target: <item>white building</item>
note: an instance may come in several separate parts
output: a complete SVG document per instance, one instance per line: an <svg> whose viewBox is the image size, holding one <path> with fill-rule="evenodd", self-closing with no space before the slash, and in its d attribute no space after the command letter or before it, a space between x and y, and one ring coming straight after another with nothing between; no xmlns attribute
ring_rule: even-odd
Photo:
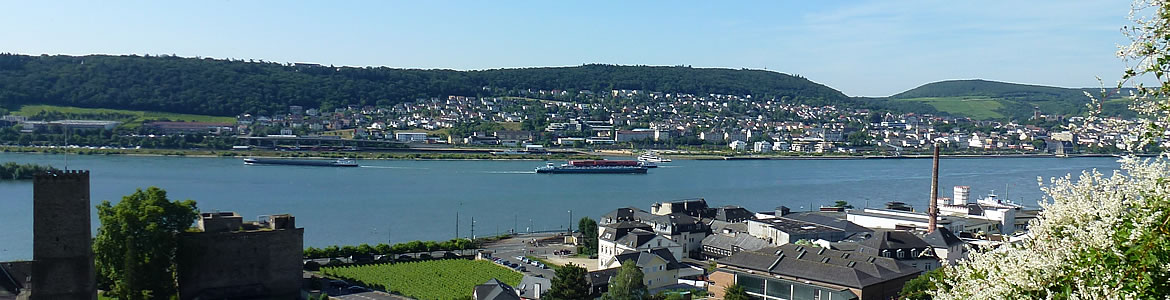
<svg viewBox="0 0 1170 300"><path fill-rule="evenodd" d="M635 222L622 222L614 224L599 226L598 268L605 268L619 255L638 252L646 252L662 248L670 252L676 261L682 260L683 246L665 237L648 230L649 226Z"/></svg>
<svg viewBox="0 0 1170 300"><path fill-rule="evenodd" d="M427 138L427 134L423 132L396 132L395 135L396 140L400 142L425 142Z"/></svg>
<svg viewBox="0 0 1170 300"><path fill-rule="evenodd" d="M770 143L765 141L761 141L759 142L755 142L753 145L753 151L755 152L759 152L764 153L771 152L772 150L773 145Z"/></svg>
<svg viewBox="0 0 1170 300"><path fill-rule="evenodd" d="M743 141L739 140L732 141L729 145L730 148L736 151L742 151L746 149L747 143Z"/></svg>

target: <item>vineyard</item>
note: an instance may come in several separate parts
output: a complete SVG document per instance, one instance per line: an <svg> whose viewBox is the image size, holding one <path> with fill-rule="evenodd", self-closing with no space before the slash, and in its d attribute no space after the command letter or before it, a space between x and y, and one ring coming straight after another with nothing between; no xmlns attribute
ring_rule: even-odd
<svg viewBox="0 0 1170 300"><path fill-rule="evenodd" d="M470 296L475 285L481 284L493 278L513 286L519 284L522 274L487 261L454 259L417 262L339 267L327 267L320 269L324 274L340 277L355 282L360 282L368 286L398 293L408 297L425 300L436 299L454 299Z"/></svg>

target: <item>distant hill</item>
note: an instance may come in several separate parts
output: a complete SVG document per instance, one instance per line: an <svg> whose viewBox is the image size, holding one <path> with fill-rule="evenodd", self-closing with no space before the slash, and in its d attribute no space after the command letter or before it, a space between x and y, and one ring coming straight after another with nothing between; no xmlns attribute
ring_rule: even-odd
<svg viewBox="0 0 1170 300"><path fill-rule="evenodd" d="M930 83L883 99L891 103L910 102L927 104L941 112L980 119L1026 119L1032 115L1034 108L1038 108L1045 114L1079 115L1088 111L1089 98L1085 96L1085 92L1100 96L1100 89L1082 88L1066 88L1010 83L982 80L953 80ZM1112 97L1104 102L1103 111L1104 115L1134 116L1127 108L1127 102L1119 97Z"/></svg>
<svg viewBox="0 0 1170 300"><path fill-rule="evenodd" d="M290 105L328 108L349 105L392 105L417 99L452 95L475 96L493 96L510 90L531 89L607 92L612 89L634 89L672 93L753 95L755 99L781 98L791 102L815 105L852 103L852 99L836 90L801 77L769 71L679 67L598 65L470 71L403 69L380 67L343 67L165 56L46 56L0 54L0 106L11 108L29 104L40 104L94 108L124 109L223 116L231 116L245 112L268 113L284 111Z"/></svg>

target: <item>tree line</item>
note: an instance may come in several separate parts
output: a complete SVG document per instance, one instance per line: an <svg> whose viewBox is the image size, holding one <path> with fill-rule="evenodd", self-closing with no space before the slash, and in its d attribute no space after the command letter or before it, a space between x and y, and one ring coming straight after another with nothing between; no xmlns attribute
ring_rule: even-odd
<svg viewBox="0 0 1170 300"><path fill-rule="evenodd" d="M57 168L51 166L32 164L33 163L25 164L20 164L13 162L7 162L3 164L0 164L0 180L31 180L35 174L58 170Z"/></svg>
<svg viewBox="0 0 1170 300"><path fill-rule="evenodd" d="M0 54L0 106L11 108L27 104L45 104L229 116L245 113L269 114L286 110L289 105L330 109L350 105L373 105L386 106L425 98L452 95L475 96L506 96L517 91L532 89L607 92L612 89L632 89L670 93L752 95L760 100L774 98L813 105L850 103L850 98L836 90L801 77L771 71L678 67L600 65L566 67L506 69L470 71L403 69L380 67L339 67L207 58L184 58L172 56L123 56L93 55L85 56Z"/></svg>
<svg viewBox="0 0 1170 300"><path fill-rule="evenodd" d="M410 253L441 251L451 251L475 249L478 247L477 243L466 239L454 239L442 242L430 241L414 241L389 245L391 244L382 243L375 245L363 244L356 246L349 245L341 246L334 245L321 248L308 247L303 252L304 258L311 259L344 257L348 257L358 255L394 255Z"/></svg>

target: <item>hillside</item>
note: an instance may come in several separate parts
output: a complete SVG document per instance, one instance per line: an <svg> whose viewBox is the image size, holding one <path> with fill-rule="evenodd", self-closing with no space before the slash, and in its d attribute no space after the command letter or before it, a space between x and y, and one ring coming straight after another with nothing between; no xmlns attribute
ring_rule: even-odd
<svg viewBox="0 0 1170 300"><path fill-rule="evenodd" d="M512 91L526 89L607 91L611 89L635 89L673 93L754 95L756 99L784 98L788 101L816 105L850 103L851 99L838 91L800 77L769 71L679 67L593 65L569 67L506 69L469 71L342 67L295 65L267 62L162 56L35 56L0 54L0 106L12 109L24 105L37 104L93 108L105 108L225 116L231 116L245 112L262 113L282 111L290 105L328 108L349 105L391 105L417 99L452 95L475 96L500 96Z"/></svg>
<svg viewBox="0 0 1170 300"><path fill-rule="evenodd" d="M929 105L941 112L981 119L1026 119L1032 115L1034 108L1039 108L1043 113L1050 114L1075 115L1086 113L1089 100L1084 93L1101 94L1099 89L1064 88L1010 83L981 80L953 80L930 83L889 97L884 100L893 103L920 103ZM1113 97L1104 102L1103 109L1105 115L1133 116L1132 112L1127 109L1126 102L1118 97Z"/></svg>

